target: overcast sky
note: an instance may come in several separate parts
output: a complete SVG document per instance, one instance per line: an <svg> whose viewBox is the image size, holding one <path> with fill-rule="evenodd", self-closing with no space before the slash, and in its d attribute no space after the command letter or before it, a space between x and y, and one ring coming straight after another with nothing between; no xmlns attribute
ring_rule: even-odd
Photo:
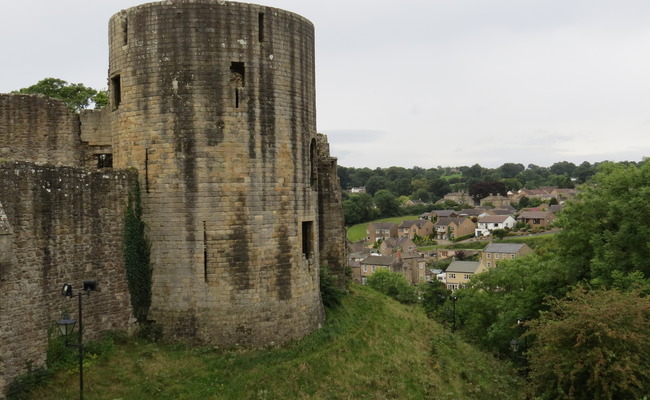
<svg viewBox="0 0 650 400"><path fill-rule="evenodd" d="M639 161L650 154L650 1L644 0L375 0L270 0L253 2L293 11L313 21L316 29L316 55L318 131L328 135L332 154L345 167L423 167L479 165L494 168L508 162L549 166L558 161ZM48 76L101 89L106 87L108 62L107 27L109 18L120 10L148 2L135 0L0 0L0 92L7 92L31 85Z"/></svg>

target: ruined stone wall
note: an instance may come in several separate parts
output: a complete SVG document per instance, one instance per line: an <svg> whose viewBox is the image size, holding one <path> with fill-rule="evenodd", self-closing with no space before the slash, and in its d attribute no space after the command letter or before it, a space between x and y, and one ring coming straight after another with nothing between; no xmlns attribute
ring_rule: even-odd
<svg viewBox="0 0 650 400"><path fill-rule="evenodd" d="M340 288L346 288L347 245L340 183L337 172L337 158L330 157L329 146L325 135L319 134L317 139L319 195L320 234L321 256L322 264L327 266L331 274L336 277Z"/></svg>
<svg viewBox="0 0 650 400"><path fill-rule="evenodd" d="M147 4L122 11L111 18L109 26L111 110L113 114L113 165L139 169L143 191L144 217L148 225L154 266L152 318L164 324L169 335L225 345L278 343L304 336L319 326L323 319L318 277L320 263L317 164L310 147L315 135L314 25L298 15L269 7L231 2L200 0L178 0Z"/></svg>
<svg viewBox="0 0 650 400"><path fill-rule="evenodd" d="M84 335L85 339L96 338L100 330L126 329L131 314L129 297L123 265L122 246L123 217L129 188L136 178L134 173L121 171L97 172L65 167L41 166L32 163L0 162L0 396L13 377L25 372L27 363L37 367L45 362L48 331L66 310L77 320L77 299L62 298L60 291L63 283L71 283L76 293L84 280L97 280L98 291L84 297Z"/></svg>
<svg viewBox="0 0 650 400"><path fill-rule="evenodd" d="M82 148L82 166L90 168L101 168L112 167L112 146L113 142L112 131L112 113L109 107L104 107L98 110L82 110L80 114L80 138L84 145ZM110 156L110 160L105 158Z"/></svg>
<svg viewBox="0 0 650 400"><path fill-rule="evenodd" d="M72 112L59 100L37 95L0 94L0 160L15 160L60 165L81 166L81 147L79 121L79 115Z"/></svg>

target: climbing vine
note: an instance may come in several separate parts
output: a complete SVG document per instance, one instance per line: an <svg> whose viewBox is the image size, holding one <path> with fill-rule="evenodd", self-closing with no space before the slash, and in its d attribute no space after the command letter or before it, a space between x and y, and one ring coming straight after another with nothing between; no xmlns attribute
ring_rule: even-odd
<svg viewBox="0 0 650 400"><path fill-rule="evenodd" d="M146 323L151 303L152 291L152 268L150 260L150 247L145 235L145 224L142 218L141 192L138 182L129 193L128 204L125 214L123 242L125 267L133 312L135 317L139 323Z"/></svg>

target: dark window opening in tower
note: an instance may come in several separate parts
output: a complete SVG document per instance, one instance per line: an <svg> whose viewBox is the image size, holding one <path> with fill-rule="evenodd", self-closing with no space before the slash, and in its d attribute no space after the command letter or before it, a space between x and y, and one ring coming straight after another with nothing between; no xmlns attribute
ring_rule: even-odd
<svg viewBox="0 0 650 400"><path fill-rule="evenodd" d="M150 193L149 186L149 159L149 149L145 149L145 166L144 164L145 172L145 191L146 193Z"/></svg>
<svg viewBox="0 0 650 400"><path fill-rule="evenodd" d="M104 154L98 154L96 155L97 159L97 167L98 169L107 168L112 168L112 154L102 153Z"/></svg>
<svg viewBox="0 0 650 400"><path fill-rule="evenodd" d="M237 87L243 87L245 84L245 62L232 62L230 67L231 75L231 84Z"/></svg>
<svg viewBox="0 0 650 400"><path fill-rule="evenodd" d="M207 234L207 230L206 221L203 221L203 247L204 263L203 267L204 271L204 282L208 284L208 255Z"/></svg>
<svg viewBox="0 0 650 400"><path fill-rule="evenodd" d="M309 157L310 171L310 184L315 190L317 182L317 173L316 140L312 138L310 145L310 153Z"/></svg>
<svg viewBox="0 0 650 400"><path fill-rule="evenodd" d="M245 64L242 62L231 62L230 70L231 74L230 80L231 84L234 88L235 102L235 108L239 108L240 103L241 99L241 89L245 83Z"/></svg>
<svg viewBox="0 0 650 400"><path fill-rule="evenodd" d="M313 221L302 221L302 251L306 258L309 259L313 251Z"/></svg>
<svg viewBox="0 0 650 400"><path fill-rule="evenodd" d="M113 109L117 109L119 106L121 102L121 80L120 75L117 75L111 78L112 97Z"/></svg>
<svg viewBox="0 0 650 400"><path fill-rule="evenodd" d="M264 13L259 13L258 18L258 26L259 38L258 36L259 42L263 42L265 41L264 32Z"/></svg>
<svg viewBox="0 0 650 400"><path fill-rule="evenodd" d="M122 28L123 36L123 45L127 45L128 43L128 19L125 19L123 22Z"/></svg>

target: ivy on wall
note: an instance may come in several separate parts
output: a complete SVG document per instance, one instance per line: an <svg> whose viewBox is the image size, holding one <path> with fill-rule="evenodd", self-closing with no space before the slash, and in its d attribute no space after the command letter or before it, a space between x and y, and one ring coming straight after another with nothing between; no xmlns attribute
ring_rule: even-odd
<svg viewBox="0 0 650 400"><path fill-rule="evenodd" d="M153 271L150 260L150 247L145 235L145 224L142 219L142 214L141 193L139 184L137 182L129 194L128 205L125 213L123 241L125 266L133 313L139 323L146 323L151 303L152 291L152 273Z"/></svg>

